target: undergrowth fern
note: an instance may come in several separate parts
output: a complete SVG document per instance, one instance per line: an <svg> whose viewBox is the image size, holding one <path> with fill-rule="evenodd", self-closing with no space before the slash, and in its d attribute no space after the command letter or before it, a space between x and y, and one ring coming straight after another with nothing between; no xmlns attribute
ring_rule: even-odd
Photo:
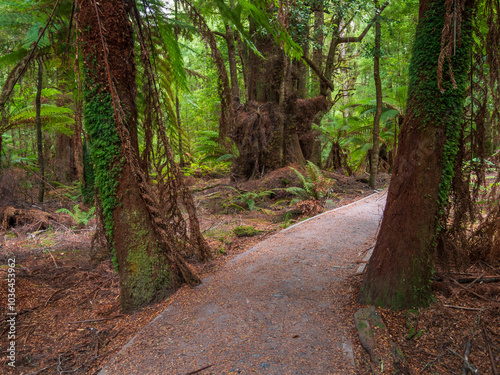
<svg viewBox="0 0 500 375"><path fill-rule="evenodd" d="M334 181L324 176L320 169L313 163L307 160L306 171L306 175L303 174L294 168L290 167L298 177L301 185L301 187L289 187L284 190L295 195L301 200L313 199L318 200L325 200L329 194Z"/></svg>
<svg viewBox="0 0 500 375"><path fill-rule="evenodd" d="M56 211L56 213L64 213L72 217L75 222L77 226L86 226L91 219L95 216L95 207L90 208L89 211L86 212L80 209L79 204L78 204L73 207L73 212L65 208L62 208Z"/></svg>

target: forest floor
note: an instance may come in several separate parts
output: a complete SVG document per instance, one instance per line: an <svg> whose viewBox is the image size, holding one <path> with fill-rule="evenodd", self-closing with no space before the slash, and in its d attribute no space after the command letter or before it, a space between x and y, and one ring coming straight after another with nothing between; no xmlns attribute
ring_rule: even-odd
<svg viewBox="0 0 500 375"><path fill-rule="evenodd" d="M41 211L27 204L3 207L2 238L0 252L1 304L0 351L5 353L8 344L7 285L8 259L16 258L16 369L10 373L27 374L94 374L138 332L189 290L186 286L166 300L148 306L130 315L125 315L120 312L118 279L110 260L97 261L90 249L94 222L90 222L88 227L74 228L70 216L54 213L61 205L48 203ZM436 284L436 303L429 308L410 313L381 310L392 340L397 343L408 362L409 373L452 374L461 371L466 342L471 342L470 362L484 373L495 374L492 363L500 367L500 334L499 283L486 283L488 277L500 274L498 266L478 263L465 272L445 275ZM262 192L287 186L291 176L282 170L273 175L236 187L229 187L229 180L224 178L191 178L204 233L213 249L214 259L206 264L193 264L203 278L215 275L227 262L285 227L303 219L306 215L290 208L288 201L276 189L271 196ZM380 372L367 358L357 338L352 316L359 307L354 300L362 278L353 274L337 289L345 292L344 310L359 374ZM322 210L327 210L350 203L372 193L365 182L339 175L331 175L336 181L331 194ZM256 231L236 235L232 230L239 226L252 226ZM5 356L0 359L1 369L8 369ZM388 183L385 175L381 183ZM463 282L460 287L454 280Z"/></svg>

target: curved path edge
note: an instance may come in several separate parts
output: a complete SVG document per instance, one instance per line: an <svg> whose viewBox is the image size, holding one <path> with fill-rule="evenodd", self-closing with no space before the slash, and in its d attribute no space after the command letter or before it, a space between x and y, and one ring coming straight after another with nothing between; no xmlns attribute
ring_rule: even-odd
<svg viewBox="0 0 500 375"><path fill-rule="evenodd" d="M351 325L342 318L342 305L347 302L345 283L347 277L355 273L359 255L373 245L382 215L386 197L385 192L380 192L306 220L281 231L227 262L215 275L205 278L200 286L190 289L180 297L174 296L174 302L146 326L111 359L98 375L139 374L185 374L205 368L199 374L316 374L346 374L355 372L352 348L346 334Z"/></svg>

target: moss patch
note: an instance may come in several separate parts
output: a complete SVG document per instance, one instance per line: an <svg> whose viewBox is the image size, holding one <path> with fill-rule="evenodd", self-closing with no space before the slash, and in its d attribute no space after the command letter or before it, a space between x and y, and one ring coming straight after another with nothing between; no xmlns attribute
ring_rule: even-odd
<svg viewBox="0 0 500 375"><path fill-rule="evenodd" d="M149 231L145 219L135 211L130 214L123 213L122 219L127 220L132 231L127 238L129 245L127 253L127 260L128 268L127 279L123 288L127 292L127 297L131 302L134 309L145 305L156 299L160 299L165 296L171 284L171 272L168 264L165 260L158 241L154 238L154 234Z"/></svg>
<svg viewBox="0 0 500 375"><path fill-rule="evenodd" d="M262 231L258 230L251 226L239 226L234 228L233 227L233 232L236 236L241 237L251 237L256 235L262 233Z"/></svg>

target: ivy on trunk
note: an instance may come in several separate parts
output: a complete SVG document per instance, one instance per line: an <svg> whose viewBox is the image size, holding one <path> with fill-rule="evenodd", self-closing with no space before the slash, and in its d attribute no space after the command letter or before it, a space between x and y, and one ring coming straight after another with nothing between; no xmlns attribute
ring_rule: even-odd
<svg viewBox="0 0 500 375"><path fill-rule="evenodd" d="M443 70L443 93L438 86L438 67L442 50L443 29L448 0L421 0L418 25L410 65L410 83L406 116L400 133L399 148L389 189L383 219L375 248L364 278L359 298L362 303L379 305L398 309L425 306L432 300L431 283L436 235L439 230L438 218L447 200L453 173L454 162L458 147L458 139L467 84L467 74L470 60L472 1L464 1L461 28L455 55L451 55ZM449 67L453 73L455 82L450 74Z"/></svg>

